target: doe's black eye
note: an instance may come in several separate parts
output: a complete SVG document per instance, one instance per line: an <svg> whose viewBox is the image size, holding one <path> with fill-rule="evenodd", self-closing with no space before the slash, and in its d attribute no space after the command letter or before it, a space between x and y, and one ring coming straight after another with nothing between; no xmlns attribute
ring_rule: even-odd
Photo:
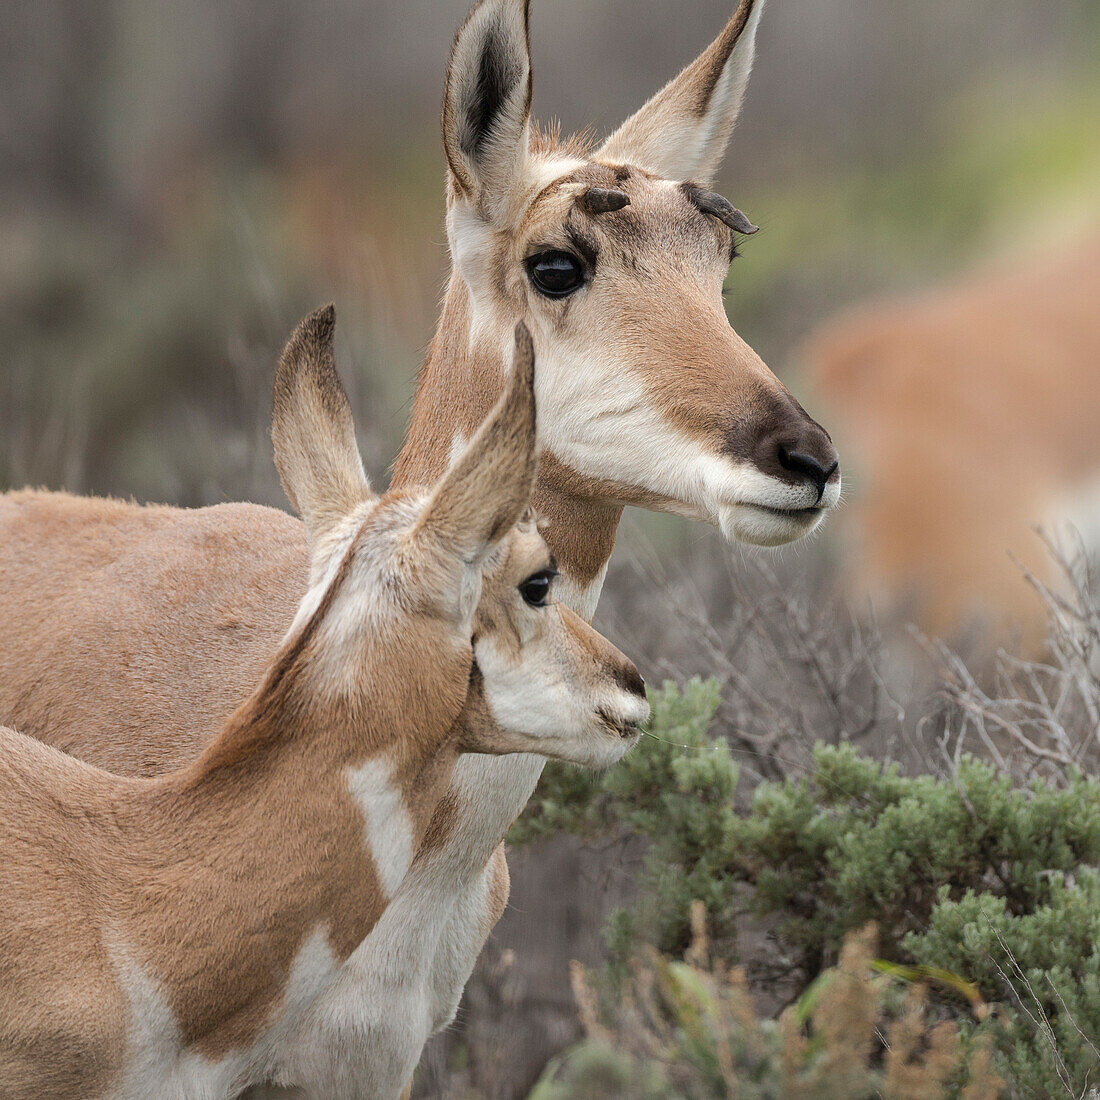
<svg viewBox="0 0 1100 1100"><path fill-rule="evenodd" d="M555 570L546 569L535 573L528 577L518 586L521 596L528 605L534 607L544 607L548 604L553 578L558 575Z"/></svg>
<svg viewBox="0 0 1100 1100"><path fill-rule="evenodd" d="M556 250L538 254L525 261L529 277L536 290L547 297L560 298L569 295L584 284L584 268L579 258L569 252Z"/></svg>

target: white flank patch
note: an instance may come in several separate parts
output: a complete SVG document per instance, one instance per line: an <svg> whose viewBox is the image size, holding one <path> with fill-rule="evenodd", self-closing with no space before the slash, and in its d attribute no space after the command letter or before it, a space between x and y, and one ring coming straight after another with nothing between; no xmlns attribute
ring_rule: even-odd
<svg viewBox="0 0 1100 1100"><path fill-rule="evenodd" d="M489 878L488 863L496 846L532 794L545 762L539 756L516 754L502 757L467 755L458 760L451 784L460 804L460 820L446 845L415 865L369 935L345 962L336 981L303 1020L301 1028L283 1043L274 1081L303 1088L308 1095L334 1100L395 1097L412 1075L429 1035L453 1020L464 986L485 943Z"/></svg>
<svg viewBox="0 0 1100 1100"><path fill-rule="evenodd" d="M414 853L412 820L398 787L392 781L392 763L384 757L375 757L347 771L349 789L358 804L365 819L365 842L373 857L381 884L388 898L396 893L411 864Z"/></svg>
<svg viewBox="0 0 1100 1100"><path fill-rule="evenodd" d="M270 1076L274 1049L298 1026L303 1014L330 985L339 971L323 929L316 929L301 946L290 968L281 1006L273 1022L250 1047L233 1052L217 1062L183 1048L178 1024L160 987L117 938L110 946L111 956L128 1008L127 1060L119 1081L110 1095L111 1100L199 1100L220 1100L234 1096L250 1085L264 1083Z"/></svg>

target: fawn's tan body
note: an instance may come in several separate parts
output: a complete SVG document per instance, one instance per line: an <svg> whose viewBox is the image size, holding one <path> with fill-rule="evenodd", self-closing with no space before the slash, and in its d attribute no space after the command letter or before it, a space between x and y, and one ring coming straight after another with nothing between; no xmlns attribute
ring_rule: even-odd
<svg viewBox="0 0 1100 1100"><path fill-rule="evenodd" d="M247 736L271 738L271 749L249 753L231 765L207 769L201 764L156 780L129 779L103 772L12 731L0 731L0 789L3 793L4 860L0 976L0 1079L5 1097L231 1096L255 1074L263 1081L281 1040L338 975L341 965L368 935L388 899L375 859L390 859L387 876L403 873L386 844L415 851L449 778L455 747L411 744L410 734L431 731L441 742L459 713L468 663L457 653L428 693L414 676L403 693L384 699L375 683L365 682L367 718L309 713L309 722L324 722L326 736L288 745L289 709L303 706L273 680L234 720ZM362 800L394 807L397 838L368 836ZM412 650L386 652L385 661L423 659L412 638ZM401 755L379 754L378 745L396 740ZM233 723L214 743L217 747L234 735Z"/></svg>
<svg viewBox="0 0 1100 1100"><path fill-rule="evenodd" d="M448 164L448 236L454 265L439 326L420 376L409 433L393 477L394 487L437 480L499 394L514 323L524 318L538 347L541 463L533 497L561 571L560 596L586 618L594 611L622 509L628 503L713 522L731 539L778 545L813 530L839 498L840 478L831 441L728 324L720 292L738 234L753 231L746 217L705 187L723 156L747 83L762 0L745 0L712 45L595 151L548 141L531 130L526 0L486 0L473 8L452 52L442 120ZM15 527L22 542L0 536L0 608L19 616L19 639L0 663L0 713L35 735L129 772L146 772L189 757L246 693L248 680L226 667L251 668L291 616L305 581L304 541L286 518L259 507L172 513L60 496L17 494L5 501L0 530ZM507 896L507 872L499 843L538 781L540 757L460 760L426 850L360 954L363 980L376 982L381 1008L349 1029L331 1019L331 1064L287 1067L286 1080L349 1078L338 1095L389 1095L411 1073L426 1035L452 1018L469 972ZM120 637L146 637L146 657L136 674L148 692L125 690L103 674L114 645L83 646L59 619L78 606L109 609ZM155 749L142 741L143 714L168 712L151 665L184 655L210 694L196 694L186 720L176 713ZM376 1093L354 1091L352 1051L369 1050L372 1067L392 1067ZM238 609L258 599L267 634L234 628ZM43 592L32 616L21 612L29 588ZM59 718L86 712L90 724L61 723ZM116 726L101 717L116 706L122 713ZM157 637L162 611L172 626ZM25 563L8 572L9 555Z"/></svg>
<svg viewBox="0 0 1100 1100"><path fill-rule="evenodd" d="M1096 428L1100 373L1100 234L1094 232L1073 246L1038 254L1032 249L1010 269L988 271L909 301L869 307L830 324L808 344L810 379L828 400L864 472L853 506L853 532L860 539L848 574L852 590L892 601L914 596L919 622L934 633L949 633L976 615L1001 631L1021 630L1033 646L1043 636L1044 610L1021 574L1020 562L1051 582L1051 563L1034 528L1044 524L1055 536L1066 521L1076 524L1093 550L1100 544L1100 433Z"/></svg>
<svg viewBox="0 0 1100 1100"><path fill-rule="evenodd" d="M347 1022L371 997L356 981L355 957L419 853L441 843L429 831L459 753L540 749L541 710L554 705L562 726L550 752L580 762L607 764L625 752L647 710L636 669L590 628L549 600L550 552L530 521L513 528L530 492L536 464L531 344L519 349L509 390L435 492L370 494L355 447L351 416L331 362L331 310L304 321L279 366L274 435L280 472L309 532L310 581L283 642L254 691L199 754L179 770L153 779L116 776L0 726L0 893L0 1086L5 1097L224 1097L279 1075L287 1059L309 1060L315 1021L332 1012ZM517 699L497 657L503 651L523 677L526 699Z"/></svg>

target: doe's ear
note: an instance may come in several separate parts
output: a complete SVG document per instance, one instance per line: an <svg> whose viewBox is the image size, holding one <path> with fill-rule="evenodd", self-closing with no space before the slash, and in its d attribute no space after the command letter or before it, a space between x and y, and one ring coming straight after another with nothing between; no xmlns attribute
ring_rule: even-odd
<svg viewBox="0 0 1100 1100"><path fill-rule="evenodd" d="M476 206L485 219L496 224L507 218L508 205L528 159L531 76L528 34L529 0L482 0L473 7L455 39L448 67L442 115L443 141L454 191Z"/></svg>
<svg viewBox="0 0 1100 1100"><path fill-rule="evenodd" d="M272 431L274 458L287 497L304 522L313 542L324 537L334 525L372 494L357 445L350 405L336 370L333 349L336 312L331 305L315 311L300 322L282 352L275 377Z"/></svg>
<svg viewBox="0 0 1100 1100"><path fill-rule="evenodd" d="M531 336L522 321L516 327L513 369L505 391L450 470L433 492L421 518L420 529L432 535L467 562L474 563L492 549L518 521L529 503L537 466L537 434L534 386L534 354Z"/></svg>
<svg viewBox="0 0 1100 1100"><path fill-rule="evenodd" d="M765 0L740 0L739 6L717 39L696 59L628 119L606 140L597 157L615 162L635 164L664 177L677 180L694 179L710 184L722 159L740 110L753 62L756 30Z"/></svg>

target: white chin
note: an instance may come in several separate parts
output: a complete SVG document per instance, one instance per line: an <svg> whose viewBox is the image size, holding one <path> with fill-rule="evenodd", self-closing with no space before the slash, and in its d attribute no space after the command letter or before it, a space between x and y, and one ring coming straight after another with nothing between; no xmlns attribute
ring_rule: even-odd
<svg viewBox="0 0 1100 1100"><path fill-rule="evenodd" d="M621 737L602 730L597 734L591 735L568 746L542 747L541 751L546 755L568 763L597 770L607 769L615 764L636 744L641 734L628 737Z"/></svg>
<svg viewBox="0 0 1100 1100"><path fill-rule="evenodd" d="M515 753L531 753L577 766L600 770L606 769L617 763L640 739L640 732L625 736L610 732L602 725L578 735L554 736L522 735L494 739L491 746L484 745L472 747L469 751L488 751L494 754Z"/></svg>
<svg viewBox="0 0 1100 1100"><path fill-rule="evenodd" d="M786 513L750 504L722 505L719 515L719 525L726 539L751 545L773 547L796 541L816 528L824 517L824 510L792 512Z"/></svg>
<svg viewBox="0 0 1100 1100"><path fill-rule="evenodd" d="M584 766L599 770L609 768L619 762L636 743L639 738L636 736L630 739L621 739L594 752Z"/></svg>

